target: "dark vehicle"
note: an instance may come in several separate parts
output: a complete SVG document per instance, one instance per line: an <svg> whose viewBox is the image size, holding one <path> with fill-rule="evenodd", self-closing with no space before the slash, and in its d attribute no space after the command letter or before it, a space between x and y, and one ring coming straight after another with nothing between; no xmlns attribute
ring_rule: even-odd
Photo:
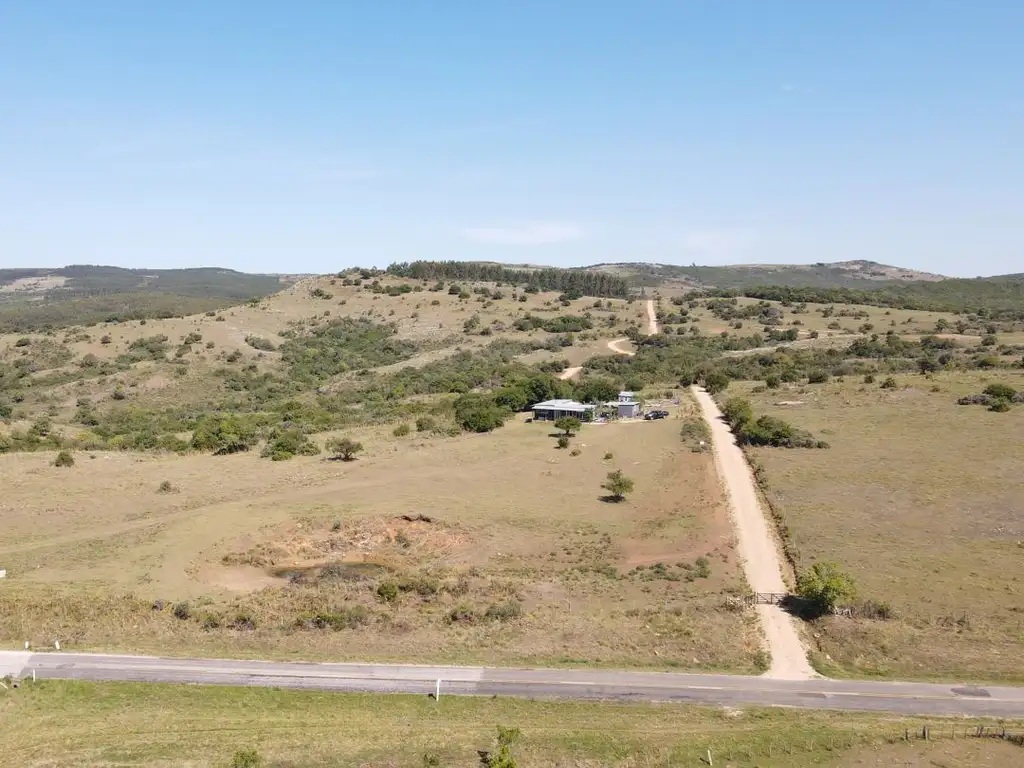
<svg viewBox="0 0 1024 768"><path fill-rule="evenodd" d="M669 412L664 410L653 410L644 414L644 420L654 420L667 418L669 416Z"/></svg>

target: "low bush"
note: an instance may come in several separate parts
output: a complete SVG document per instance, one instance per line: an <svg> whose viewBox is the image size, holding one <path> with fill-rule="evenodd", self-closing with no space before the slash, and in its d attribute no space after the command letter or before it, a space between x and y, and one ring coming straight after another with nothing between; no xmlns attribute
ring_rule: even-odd
<svg viewBox="0 0 1024 768"><path fill-rule="evenodd" d="M523 608L521 603L516 600L508 600L503 602L489 605L483 617L490 620L507 621L517 620L523 616Z"/></svg>
<svg viewBox="0 0 1024 768"><path fill-rule="evenodd" d="M252 348L262 351L277 351L275 345L269 340L265 338L257 336L250 335L245 337L245 342Z"/></svg>
<svg viewBox="0 0 1024 768"><path fill-rule="evenodd" d="M60 450L54 460L53 466L58 467L73 467L75 464L75 460L70 451L64 450Z"/></svg>
<svg viewBox="0 0 1024 768"><path fill-rule="evenodd" d="M396 437L403 437L409 434L411 430L409 424L405 423L401 423L394 428L392 433Z"/></svg>

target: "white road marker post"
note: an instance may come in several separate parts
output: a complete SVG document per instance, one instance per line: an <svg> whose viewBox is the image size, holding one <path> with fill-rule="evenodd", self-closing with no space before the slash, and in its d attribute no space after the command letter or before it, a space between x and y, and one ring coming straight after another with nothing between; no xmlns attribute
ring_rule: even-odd
<svg viewBox="0 0 1024 768"><path fill-rule="evenodd" d="M437 679L436 683L435 696L435 701L439 701L440 691L441 680Z"/></svg>
<svg viewBox="0 0 1024 768"><path fill-rule="evenodd" d="M707 751L707 756L708 764L709 766L713 766L713 762L712 755L710 748Z"/></svg>
<svg viewBox="0 0 1024 768"><path fill-rule="evenodd" d="M33 667L32 674L33 683L34 682L36 682L36 671Z"/></svg>
<svg viewBox="0 0 1024 768"><path fill-rule="evenodd" d="M60 645L59 640L55 640L54 642L54 646L55 650L60 650Z"/></svg>

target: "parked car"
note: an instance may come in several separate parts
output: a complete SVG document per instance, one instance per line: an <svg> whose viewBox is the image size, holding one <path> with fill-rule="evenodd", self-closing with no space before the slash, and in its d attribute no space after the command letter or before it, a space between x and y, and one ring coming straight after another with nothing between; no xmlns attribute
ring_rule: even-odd
<svg viewBox="0 0 1024 768"><path fill-rule="evenodd" d="M669 416L669 412L664 410L653 410L644 414L644 420L654 420L663 419Z"/></svg>

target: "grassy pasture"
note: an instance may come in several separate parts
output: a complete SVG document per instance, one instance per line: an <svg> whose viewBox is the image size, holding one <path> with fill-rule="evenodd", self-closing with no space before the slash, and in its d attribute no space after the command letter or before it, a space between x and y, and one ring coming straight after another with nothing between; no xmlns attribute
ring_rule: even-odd
<svg viewBox="0 0 1024 768"><path fill-rule="evenodd" d="M344 695L269 689L117 683L105 684L46 681L0 692L0 727L5 735L0 765L21 768L94 768L135 765L199 768L227 767L238 750L256 749L266 768L308 768L349 765L413 767L428 765L479 766L478 750L494 750L497 725L520 728L522 734L511 750L519 765L563 767L701 765L710 748L715 765L770 768L884 766L993 768L1019 763L1022 748L998 740L962 738L970 722L777 709L722 709L692 706L444 697L438 702L413 695ZM935 741L901 743L905 731L918 732L927 721ZM1007 723L1009 732L1020 731L1021 724Z"/></svg>
<svg viewBox="0 0 1024 768"><path fill-rule="evenodd" d="M768 494L788 525L803 568L818 559L838 561L857 578L861 598L889 602L899 617L889 621L836 618L821 619L813 631L820 649L819 663L831 673L916 678L934 677L1023 681L1024 670L1018 662L1024 647L1024 407L1014 406L1008 413L993 413L981 406L957 406L959 396L980 392L990 382L1000 381L1024 389L1024 373L1019 371L938 373L931 377L897 374L898 389L883 389L856 379L754 392L751 397L755 412L776 415L831 442L831 450L754 449L751 454L764 466ZM735 383L728 394L749 394L754 385ZM776 405L784 400L804 403L797 406Z"/></svg>
<svg viewBox="0 0 1024 768"><path fill-rule="evenodd" d="M189 653L476 662L498 664L596 664L755 671L757 632L751 617L725 609L723 593L744 589L711 456L691 452L679 437L679 419L588 426L571 442L581 453L556 449L550 425L527 424L521 416L491 435L436 438L413 433L398 439L382 428L353 431L368 448L356 462L330 462L319 456L272 463L251 454L221 457L98 453L66 471L51 466L49 453L0 455L0 473L5 477L0 562L9 570L0 597L0 637L8 643L61 637L66 646ZM600 501L605 474L618 467L635 480L637 491L626 503ZM296 626L302 617L327 611L353 616L354 627L337 631ZM375 591L385 581L402 587L392 600ZM174 618L171 606L189 601L188 619ZM521 607L521 619L500 614L511 602ZM688 414L694 407L685 399L673 416ZM472 615L452 620L452 611L463 607ZM233 626L238 615L250 617L243 627ZM161 611L150 606L157 599L167 602ZM432 522L401 519L426 515ZM158 492L165 480L173 491Z"/></svg>

